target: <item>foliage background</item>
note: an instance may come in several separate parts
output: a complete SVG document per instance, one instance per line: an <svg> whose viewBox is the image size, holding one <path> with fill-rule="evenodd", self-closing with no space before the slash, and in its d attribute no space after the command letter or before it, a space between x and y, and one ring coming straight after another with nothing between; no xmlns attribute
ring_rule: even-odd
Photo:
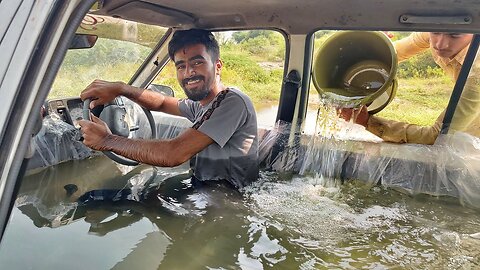
<svg viewBox="0 0 480 270"><path fill-rule="evenodd" d="M285 48L285 40L283 35L277 32L268 30L254 30L235 32L229 36L224 32L215 33L217 39L221 45L221 57L224 63L224 67L222 71L222 79L225 85L236 86L251 97L258 112L268 106L278 104L284 70ZM139 32L143 42L130 42L115 40L100 39L93 48L86 50L72 50L68 52L51 92L49 98L72 96L77 96L93 79L98 78L108 80L128 82L142 62L150 52L154 44L151 40L159 38L159 34L152 35L153 29L142 29ZM395 100L378 115L391 119L423 125L429 125L433 123L441 111L446 107L453 84L443 73L433 60L429 51L399 64L398 75L399 86ZM168 85L174 89L177 97L185 97L182 90L177 82L173 65L169 63L153 83ZM317 51L323 42L335 31L319 31L315 34L314 47ZM310 92L309 107L314 112L319 104L318 94L312 84ZM410 34L405 32L392 32L394 36L392 41L402 38Z"/></svg>

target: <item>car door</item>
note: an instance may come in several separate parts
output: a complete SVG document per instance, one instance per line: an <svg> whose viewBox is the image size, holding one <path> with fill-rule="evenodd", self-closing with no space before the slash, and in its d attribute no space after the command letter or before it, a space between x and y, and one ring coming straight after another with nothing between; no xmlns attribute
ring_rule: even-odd
<svg viewBox="0 0 480 270"><path fill-rule="evenodd" d="M2 236L11 208L17 180L21 178L25 164L25 158L34 125L38 118L41 105L45 99L54 77L76 28L85 14L95 1L60 1L48 0L44 1L26 0L2 0L0 4L0 49L3 61L0 62L0 92L2 96L0 103L0 147L1 151L0 160L0 236Z"/></svg>

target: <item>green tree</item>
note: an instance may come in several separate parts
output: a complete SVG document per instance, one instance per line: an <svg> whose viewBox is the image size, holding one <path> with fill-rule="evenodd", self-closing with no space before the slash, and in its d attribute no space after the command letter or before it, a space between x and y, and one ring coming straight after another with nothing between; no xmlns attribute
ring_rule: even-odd
<svg viewBox="0 0 480 270"><path fill-rule="evenodd" d="M271 39L275 32L270 30L251 30L249 31L238 31L233 33L232 36L236 43L241 43L250 39L253 39L259 37L263 37L267 39Z"/></svg>
<svg viewBox="0 0 480 270"><path fill-rule="evenodd" d="M230 41L227 36L224 32L215 32L213 33L215 37L215 38L220 46L222 46L227 45Z"/></svg>

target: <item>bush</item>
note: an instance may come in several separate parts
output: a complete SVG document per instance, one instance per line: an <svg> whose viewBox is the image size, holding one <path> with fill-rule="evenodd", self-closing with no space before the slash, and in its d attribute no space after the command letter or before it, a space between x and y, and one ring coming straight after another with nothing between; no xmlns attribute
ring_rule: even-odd
<svg viewBox="0 0 480 270"><path fill-rule="evenodd" d="M231 37L235 40L236 44L230 44L230 48L236 47L236 48L241 50L247 52L250 56L262 61L283 61L285 58L285 41L283 36L279 33L275 31L267 30L253 30L251 31L245 31L235 32ZM225 48L222 48L223 51Z"/></svg>
<svg viewBox="0 0 480 270"><path fill-rule="evenodd" d="M442 70L434 61L430 51L425 51L427 52L422 53L400 63L399 62L397 76L401 78L427 78L432 76L436 77L440 77L444 75Z"/></svg>
<svg viewBox="0 0 480 270"><path fill-rule="evenodd" d="M269 80L269 73L263 69L254 61L248 55L235 53L231 52L225 52L223 55L224 69L229 70L235 70L238 74L242 74L242 77L246 80L258 83L267 83Z"/></svg>

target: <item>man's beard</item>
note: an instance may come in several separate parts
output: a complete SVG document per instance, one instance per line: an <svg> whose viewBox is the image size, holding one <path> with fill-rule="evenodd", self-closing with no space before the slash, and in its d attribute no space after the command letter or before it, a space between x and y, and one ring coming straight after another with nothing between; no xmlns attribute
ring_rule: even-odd
<svg viewBox="0 0 480 270"><path fill-rule="evenodd" d="M200 75L186 79L182 80L182 87L185 93L190 100L194 101L198 101L202 100L208 96L211 91L209 87L210 83L205 81L205 77ZM187 82L193 80L198 80L203 81L203 88L201 88L187 89L186 84L187 86Z"/></svg>

